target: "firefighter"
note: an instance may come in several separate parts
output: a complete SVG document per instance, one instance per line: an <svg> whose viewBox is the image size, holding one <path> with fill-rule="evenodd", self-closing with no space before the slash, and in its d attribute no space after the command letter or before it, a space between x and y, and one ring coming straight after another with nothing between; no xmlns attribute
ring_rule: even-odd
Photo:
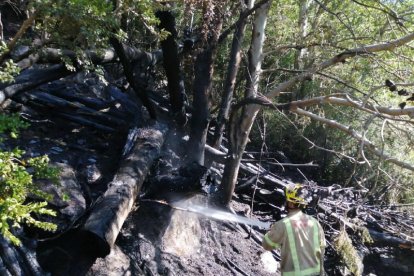
<svg viewBox="0 0 414 276"><path fill-rule="evenodd" d="M281 261L280 265L282 276L295 276L318 275L323 275L323 257L326 244L322 227L316 219L302 212L302 209L310 202L307 198L307 191L299 184L296 184L287 186L285 191L286 199L286 208L288 212L287 217L273 224L269 231L265 234L262 244L263 248L267 250L272 250L276 248L280 248L281 256Z"/></svg>

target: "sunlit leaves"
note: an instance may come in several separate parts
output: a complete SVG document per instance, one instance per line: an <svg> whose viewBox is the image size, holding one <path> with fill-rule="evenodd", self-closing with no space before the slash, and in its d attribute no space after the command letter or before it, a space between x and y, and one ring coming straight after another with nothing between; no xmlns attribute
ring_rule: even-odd
<svg viewBox="0 0 414 276"><path fill-rule="evenodd" d="M37 196L41 199L46 199L49 197L39 189L34 182L34 178L42 178L51 179L57 181L59 173L57 169L49 166L49 160L47 156L42 156L26 159L24 157L24 151L17 148L10 151L6 151L0 150L0 234L1 234L15 244L20 244L19 239L12 233L11 228L19 228L23 224L32 225L39 228L52 231L56 229L56 225L48 222L43 222L33 217L33 214L44 215L56 215L55 212L47 208L47 201L26 203L27 196L31 193ZM19 129L25 128L29 125L20 121L17 116L12 116L0 115L0 134L5 133L13 133L17 137Z"/></svg>

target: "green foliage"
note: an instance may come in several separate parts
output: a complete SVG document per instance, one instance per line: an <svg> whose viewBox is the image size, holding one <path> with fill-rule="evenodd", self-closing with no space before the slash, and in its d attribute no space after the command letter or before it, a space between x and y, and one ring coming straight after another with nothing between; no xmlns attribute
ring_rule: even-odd
<svg viewBox="0 0 414 276"><path fill-rule="evenodd" d="M4 63L0 69L0 83L10 83L14 81L14 77L19 74L20 70L20 69L11 59L7 59ZM8 47L4 41L0 41L0 57L8 51Z"/></svg>
<svg viewBox="0 0 414 276"><path fill-rule="evenodd" d="M43 199L47 199L48 195L39 190L33 180L43 178L51 179L57 181L59 173L57 169L48 166L49 160L47 156L43 156L26 159L23 156L25 152L17 148L11 151L6 151L0 150L0 233L5 237L15 244L20 244L19 239L11 232L11 228L19 228L23 224L31 225L46 230L52 231L56 230L56 225L52 223L39 221L33 217L33 214L53 216L57 214L52 210L47 208L47 201L37 202L27 202L27 195L34 194ZM18 120L17 115L9 116L1 114L0 119L0 133L10 133L17 137L19 130L28 126L27 123Z"/></svg>
<svg viewBox="0 0 414 276"><path fill-rule="evenodd" d="M33 3L33 7L39 12L42 20L37 23L37 28L39 32L46 32L49 36L49 43L68 49L75 49L78 47L84 47L99 49L107 46L108 38L115 35L119 37L128 37L124 30L122 30L121 22L123 16L127 16L129 24L133 24L133 20L138 20L150 29L155 32L154 26L159 22L154 14L155 9L161 5L149 0L135 1L123 1L118 3L116 7L113 6L113 1L90 0L39 0Z"/></svg>
<svg viewBox="0 0 414 276"><path fill-rule="evenodd" d="M11 115L1 114L0 115L0 134L7 133L13 138L17 138L19 133L19 130L27 128L29 125L28 123L21 120L20 119L18 114Z"/></svg>

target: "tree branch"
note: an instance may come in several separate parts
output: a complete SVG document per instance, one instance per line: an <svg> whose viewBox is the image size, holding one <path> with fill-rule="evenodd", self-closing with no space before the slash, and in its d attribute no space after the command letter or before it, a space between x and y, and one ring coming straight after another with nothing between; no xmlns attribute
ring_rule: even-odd
<svg viewBox="0 0 414 276"><path fill-rule="evenodd" d="M34 22L37 16L37 12L34 12L30 17L25 20L16 34L11 41L7 44L8 50L3 53L0 57L0 64L3 63L3 62L8 55L14 48L17 42L24 34L27 30Z"/></svg>
<svg viewBox="0 0 414 276"><path fill-rule="evenodd" d="M280 84L272 90L265 95L270 98L278 96L280 92L286 91L292 87L295 83L302 81L312 75L320 71L344 61L348 58L354 57L358 55L375 53L376 52L393 50L393 49L404 45L414 40L414 31L406 36L389 42L364 46L345 51L317 65L305 72L294 77L287 81Z"/></svg>
<svg viewBox="0 0 414 276"><path fill-rule="evenodd" d="M341 124L334 120L329 119L322 117L310 112L304 110L300 108L296 108L289 110L292 112L299 115L305 116L325 124L331 127L338 129L359 141L362 143L373 153L386 161L393 163L398 166L409 170L414 171L414 166L399 160L384 153L375 146L374 144L350 127Z"/></svg>
<svg viewBox="0 0 414 276"><path fill-rule="evenodd" d="M225 30L222 33L219 37L218 40L218 44L221 44L227 37L231 32L233 30L247 17L249 16L255 11L263 5L269 1L270 0L262 0L254 5L251 9L245 11L244 14L239 17L239 19Z"/></svg>

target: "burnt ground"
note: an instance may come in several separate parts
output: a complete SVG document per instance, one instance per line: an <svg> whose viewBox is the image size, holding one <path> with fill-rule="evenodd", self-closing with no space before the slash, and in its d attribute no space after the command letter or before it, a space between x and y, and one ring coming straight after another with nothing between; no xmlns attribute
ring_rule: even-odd
<svg viewBox="0 0 414 276"><path fill-rule="evenodd" d="M30 128L21 132L19 139L11 141L7 144L8 149L18 146L26 151L27 156L49 155L51 164L63 168L65 174L68 170L76 184L68 190L63 187L54 187L50 184L45 183L44 190L56 195L50 206L59 212L58 218L44 218L59 224L59 230L55 233L40 232L35 229L27 229L27 239L37 239L37 257L43 269L55 275L227 275L241 273L247 275L276 275L266 271L261 259L271 259L249 235L247 231L234 224L218 222L186 212L173 209L169 206L150 201L142 201L129 216L110 255L104 258L96 258L93 245L80 229L88 213L89 206L102 194L116 171L118 160L125 138L112 134L103 134L91 129L76 126L64 121L46 119L41 117L31 117L32 122ZM245 213L249 208L247 204L234 202L234 210ZM63 202L58 198L69 191L69 202ZM98 174L97 179L91 179L90 173ZM62 181L63 185L74 183L69 181ZM82 195L84 200L78 200ZM68 213L68 207L73 209Z"/></svg>
<svg viewBox="0 0 414 276"><path fill-rule="evenodd" d="M59 213L56 217L40 218L58 224L58 229L54 234L27 227L22 235L22 239L26 245L36 251L37 258L43 270L52 275L233 275L274 275L276 264L264 265L273 261L272 254L264 254L258 242L253 239L246 230L235 224L219 222L198 216L192 213L173 209L169 206L145 199L139 202L126 221L111 253L104 258L98 258L93 244L87 235L82 231L82 227L95 200L105 192L107 186L116 172L126 137L126 133L107 133L64 120L43 111L39 113L24 106L11 104L11 108L21 113L31 125L28 129L21 131L18 139L11 139L1 145L4 150L18 147L26 152L25 157L31 157L47 154L52 165L61 168L61 183L57 186L47 181L39 181L40 188L54 196L48 205ZM180 157L167 146L154 167L153 174L164 165L163 171L171 169ZM249 211L249 203L235 201L233 205L236 212L245 213ZM185 198L207 205L205 195L186 194ZM183 145L182 142L173 141L165 143L170 146Z"/></svg>
<svg viewBox="0 0 414 276"><path fill-rule="evenodd" d="M62 171L60 185L57 186L47 181L39 181L41 188L54 196L49 205L58 212L58 216L53 218L47 217L41 218L58 224L58 231L54 233L43 232L32 228L26 228L22 237L25 244L36 251L38 261L44 271L53 275L215 275L278 275L277 269L278 253L265 252L260 245L261 239L265 230L233 223L213 220L189 212L178 210L154 200L148 193L153 183L152 179L161 173L167 173L186 163L182 156L185 149L185 141L182 136L176 133L169 135L159 159L155 162L134 210L127 218L110 254L104 258L98 257L95 244L82 230L82 226L88 216L93 204L105 191L117 170L127 133L107 133L64 120L43 111L39 113L24 106L11 106L15 111L20 112L32 124L29 128L22 131L18 139L12 139L2 144L2 148L12 149L17 146L26 151L26 156L48 155L53 166L60 167ZM365 275L412 275L414 259L413 254L407 251L384 247L377 247L364 258ZM255 201L252 208L251 196L253 191L248 188L235 195L232 204L234 211L239 214L263 221L274 221L280 218L280 211L259 200ZM346 270L332 251L328 251L325 265L329 275L347 275ZM177 195L174 200L181 200L208 207L208 196L206 192L199 194L194 193ZM214 181L214 173L207 174L211 176L203 178L204 191L213 190L218 181ZM280 199L271 195L257 193L256 200L265 197L268 202L279 206L283 204ZM294 179L300 177L291 171L282 173L275 171L282 178ZM80 84L86 81L94 83L91 88L97 87L97 82L93 77L80 80ZM83 91L86 95L102 97L104 95L94 95L93 91ZM68 81L76 86L76 77ZM366 248L361 248L360 252L367 252ZM48 88L54 85L48 84Z"/></svg>
<svg viewBox="0 0 414 276"><path fill-rule="evenodd" d="M49 205L58 212L57 218L45 217L40 219L51 221L58 225L58 229L54 234L27 227L21 235L22 239L27 247L36 251L37 259L44 271L52 275L238 275L279 275L276 270L278 257L277 253L266 252L261 248L260 243L265 230L254 227L252 232L248 226L233 223L213 220L188 212L175 209L156 201L149 195L156 175L169 173L179 166L185 166L185 159L183 153L185 149L185 139L178 132L169 135L159 159L155 162L134 210L127 218L110 254L102 259L96 252L97 245L82 230L82 225L86 220L94 203L105 191L117 170L121 155L126 139L126 132L115 132L107 133L64 120L44 110L39 113L25 106L12 104L9 108L21 113L31 125L28 129L22 131L18 139L10 139L0 145L4 149L11 149L17 146L26 151L26 157L48 154L53 166L61 168L61 180L58 186L46 181L39 181L40 188L54 196ZM360 248L360 252L365 253L364 264L365 270L364 275L412 275L414 268L414 256L410 251L384 247L379 247L369 251L365 248ZM236 213L264 221L274 221L280 218L280 210L258 199L264 198L273 205L283 205L282 200L275 195L258 192L252 209L251 196L253 192L251 188L247 188L234 195L232 206ZM107 96L96 93L102 85L94 76L84 75L80 78L68 78L55 84L45 84L45 89L76 86L85 96L103 98ZM208 207L208 196L206 192L214 189L219 181L214 181L215 173L208 173L209 177L203 177L203 193L188 193L179 195L174 198ZM325 267L330 275L348 275L334 252L328 250ZM271 170L281 178L287 178L295 181L302 177L291 171L284 172Z"/></svg>
<svg viewBox="0 0 414 276"><path fill-rule="evenodd" d="M44 270L52 275L279 275L277 271L277 255L263 250L260 245L261 233L265 230L254 227L252 232L248 227L233 223L216 221L188 212L177 210L153 200L147 199L140 200L128 217L110 254L102 259L96 256L95 246L81 230L91 205L105 190L116 171L125 136L118 134L103 134L98 131L55 119L34 115L30 128L22 132L19 138L3 145L10 148L16 146L26 150L27 156L36 156L40 154L49 154L52 164L63 168L65 177L60 188L53 188L45 182L44 187L56 195L50 206L59 212L58 217L50 219L60 225L57 233L40 232L35 229L25 229L26 243L31 245L36 249L38 261ZM377 254L366 257L366 275L411 275L413 256L405 251L396 251L390 248L377 248ZM265 221L273 221L281 215L256 201L251 215L251 199L241 194L237 194L232 204L234 212ZM333 254L327 255L326 266L330 275L348 275ZM180 199L207 206L206 195L192 194ZM160 163L171 162L174 152L166 147L155 167L160 168ZM69 194L69 200L62 202L58 199L64 193Z"/></svg>

